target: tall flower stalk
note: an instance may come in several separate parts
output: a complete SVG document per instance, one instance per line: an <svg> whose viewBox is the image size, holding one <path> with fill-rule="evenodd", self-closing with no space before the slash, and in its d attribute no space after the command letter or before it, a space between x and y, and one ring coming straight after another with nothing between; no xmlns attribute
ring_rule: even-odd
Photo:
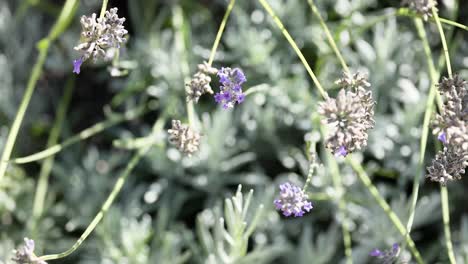
<svg viewBox="0 0 468 264"><path fill-rule="evenodd" d="M79 1L75 0L67 0L64 5L60 14L57 20L47 36L39 42L37 46L39 51L38 57L33 67L27 86L16 115L9 132L2 154L0 164L0 183L6 172L8 165L7 161L10 159L17 137L20 128L31 99L34 93L37 82L40 78L45 61L50 47L57 38L63 33L70 23L78 6Z"/></svg>
<svg viewBox="0 0 468 264"><path fill-rule="evenodd" d="M348 156L347 161L358 174L360 179L372 195L377 202L385 212L392 222L398 229L402 236L406 236L406 239L412 253L419 264L424 263L424 262L412 239L406 235L406 229L403 225L400 220L385 200L380 194L360 165L350 157ZM318 89L324 99L328 98L328 96L322 87L302 53L293 39L271 7L266 0L258 0L273 19L275 23L282 32L292 47L296 52Z"/></svg>

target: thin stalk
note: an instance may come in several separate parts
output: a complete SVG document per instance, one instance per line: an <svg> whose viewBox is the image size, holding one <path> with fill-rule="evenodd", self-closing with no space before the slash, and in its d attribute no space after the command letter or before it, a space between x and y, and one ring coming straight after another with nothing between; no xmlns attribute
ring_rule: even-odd
<svg viewBox="0 0 468 264"><path fill-rule="evenodd" d="M349 73L350 71L341 53L338 48L336 43L332 35L331 34L329 29L322 17L316 5L315 4L314 0L307 0L309 5L312 10L312 12L316 15L319 20L321 26L325 32L327 38L329 43L340 62L345 72Z"/></svg>
<svg viewBox="0 0 468 264"><path fill-rule="evenodd" d="M86 139L99 133L113 126L126 121L131 120L141 115L147 111L140 108L136 108L138 109L133 109L123 114L95 124L90 127L83 130L77 134L63 141L62 143L54 145L46 149L36 153L26 156L13 159L9 161L3 161L2 164L13 163L18 164L22 164L37 161L51 156L56 154L69 146Z"/></svg>
<svg viewBox="0 0 468 264"><path fill-rule="evenodd" d="M266 0L258 0L273 19L275 23L280 30L288 41L291 46L298 56L309 74L320 93L323 98L326 99L328 98L328 94L326 92L323 88L307 61L294 40L286 29L283 24L279 18L275 13L271 7Z"/></svg>
<svg viewBox="0 0 468 264"><path fill-rule="evenodd" d="M446 187L441 186L441 199L443 214L444 229L447 251L451 264L455 264L456 262L451 239L450 227L449 208L448 199L448 195ZM432 12L437 25L443 47L445 57L446 61L446 65L449 78L453 77L451 64L449 52L448 47L445 36L438 14L437 10L435 6L434 0L432 0L433 2Z"/></svg>
<svg viewBox="0 0 468 264"><path fill-rule="evenodd" d="M330 171L332 178L333 184L335 189L338 193L338 206L340 214L342 214L341 225L345 250L346 262L348 264L353 264L352 255L351 236L346 221L347 217L346 212L346 201L343 196L345 191L343 186L341 177L338 165L335 160L331 154L327 152L326 155L327 161Z"/></svg>
<svg viewBox="0 0 468 264"><path fill-rule="evenodd" d="M17 113L9 132L1 158L2 161L9 160L20 128L34 91L38 80L42 72L42 69L46 59L48 52L50 46L55 40L68 26L75 13L78 4L78 0L67 0L63 7L60 15L46 38L38 42L38 46L39 54L36 62L33 67L28 83ZM8 163L4 162L0 162L0 183L8 167Z"/></svg>
<svg viewBox="0 0 468 264"><path fill-rule="evenodd" d="M123 172L119 177L116 182L110 194L98 213L84 232L71 248L61 253L41 256L40 259L45 261L63 258L71 254L78 249L81 245L93 231L106 214L110 207L121 190L126 180L140 160L148 151L152 146L146 146L136 152L128 164Z"/></svg>
<svg viewBox="0 0 468 264"><path fill-rule="evenodd" d="M423 47L427 60L428 68L431 81L430 89L426 103L426 109L424 115L423 126L421 134L420 147L420 154L418 162L418 166L416 172L413 183L412 196L410 212L406 228L408 233L407 232L407 237L410 234L415 214L415 210L418 197L419 190L421 178L423 172L425 155L430 123L431 118L434 108L434 101L437 91L436 85L438 80L438 77L436 69L432 59L432 56L429 44L422 20L419 18L415 18L414 20L418 34L422 42Z"/></svg>
<svg viewBox="0 0 468 264"><path fill-rule="evenodd" d="M189 81L189 65L187 56L186 51L186 47L184 39L184 36L182 28L184 23L184 19L182 10L180 6L175 6L173 9L173 19L172 19L175 31L176 32L175 37L175 47L181 58L181 74L185 84ZM186 103L187 113L189 126L196 128L200 124L194 108L194 104L192 100L187 100Z"/></svg>
<svg viewBox="0 0 468 264"><path fill-rule="evenodd" d="M416 247L414 242L408 234L407 236L407 231L401 221L381 195L377 189L372 183L370 179L360 164L349 156L346 159L347 163L351 166L365 186L369 191L375 200L384 211L395 226L402 236L404 236L407 243L412 254L416 258L417 263L421 264L425 263Z"/></svg>
<svg viewBox="0 0 468 264"><path fill-rule="evenodd" d="M39 176L39 178L35 194L33 206L33 213L31 228L32 232L30 233L35 234L37 225L39 219L42 215L44 208L44 203L48 187L48 182L50 173L54 163L54 157L52 156L45 160L42 164ZM50 133L47 143L48 147L55 145L57 142L61 132L65 118L71 99L74 88L74 81L71 77L66 84L65 89L64 95L63 95L57 110L55 121Z"/></svg>
<svg viewBox="0 0 468 264"><path fill-rule="evenodd" d="M103 18L107 9L108 1L109 0L103 0L101 9L100 14L100 18Z"/></svg>
<svg viewBox="0 0 468 264"><path fill-rule="evenodd" d="M208 64L211 66L214 60L217 48L220 42L222 36L230 14L235 4L235 0L230 0L229 4L224 15L221 23L219 28L213 45L210 54L209 61L208 59Z"/></svg>
<svg viewBox="0 0 468 264"><path fill-rule="evenodd" d="M437 9L434 4L432 8L432 10L433 16L437 25L437 26L440 36L446 61L447 70L449 78L452 78L452 71L449 53L447 44L444 31L443 29L438 15ZM431 0L433 1L435 0Z"/></svg>
<svg viewBox="0 0 468 264"><path fill-rule="evenodd" d="M441 185L440 188L441 197L442 209L444 227L444 231L447 250L449 258L451 264L456 264L456 260L455 255L453 249L453 245L451 240L450 223L449 207L448 196L447 187Z"/></svg>
<svg viewBox="0 0 468 264"><path fill-rule="evenodd" d="M468 31L468 26L462 24L455 21L453 21L449 19L439 17L439 20L441 23L460 28L461 29ZM413 12L412 12L407 8L399 8L396 13L396 15L401 16L403 16L415 18L422 18L422 16ZM437 22L436 21L435 17L430 17L429 20L433 22Z"/></svg>

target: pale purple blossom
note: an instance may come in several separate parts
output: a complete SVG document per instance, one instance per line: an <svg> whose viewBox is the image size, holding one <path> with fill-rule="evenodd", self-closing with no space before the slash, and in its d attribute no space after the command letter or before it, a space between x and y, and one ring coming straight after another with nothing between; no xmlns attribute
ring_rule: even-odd
<svg viewBox="0 0 468 264"><path fill-rule="evenodd" d="M245 98L245 95L242 90L242 83L246 82L246 78L244 74L241 69L237 68L232 69L228 67L224 67L219 70L217 74L220 79L221 86L219 92L215 94L214 98L216 102L220 104L225 109L232 109L236 103L239 104L243 102Z"/></svg>
<svg viewBox="0 0 468 264"><path fill-rule="evenodd" d="M400 248L397 242L392 245L392 248L384 251L382 251L379 249L373 249L369 254L370 256L378 258L380 262L378 263L387 264L391 264L395 262L398 258L400 252Z"/></svg>
<svg viewBox="0 0 468 264"><path fill-rule="evenodd" d="M80 72L80 68L83 62L82 58L80 58L73 61L73 73L79 74Z"/></svg>
<svg viewBox="0 0 468 264"><path fill-rule="evenodd" d="M274 202L276 209L281 210L284 216L289 216L293 215L296 217L300 217L304 215L304 213L309 212L313 208L312 203L308 200L308 196L299 187L292 184L288 182L284 183L279 186L280 192L278 199L274 200Z"/></svg>

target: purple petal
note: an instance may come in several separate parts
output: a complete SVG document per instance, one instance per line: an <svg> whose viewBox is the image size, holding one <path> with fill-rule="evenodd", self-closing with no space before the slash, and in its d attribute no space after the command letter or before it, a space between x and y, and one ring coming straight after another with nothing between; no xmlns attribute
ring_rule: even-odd
<svg viewBox="0 0 468 264"><path fill-rule="evenodd" d="M79 74L80 72L80 68L83 62L82 58L80 58L73 61L73 73Z"/></svg>
<svg viewBox="0 0 468 264"><path fill-rule="evenodd" d="M337 156L341 156L345 157L348 153L345 147L343 146L341 146L335 154Z"/></svg>
<svg viewBox="0 0 468 264"><path fill-rule="evenodd" d="M392 247L393 253L396 254L397 254L399 250L399 246L398 243L394 243Z"/></svg>
<svg viewBox="0 0 468 264"><path fill-rule="evenodd" d="M445 144L447 143L446 134L447 133L443 132L438 136L438 140Z"/></svg>
<svg viewBox="0 0 468 264"><path fill-rule="evenodd" d="M369 255L375 257L379 257L383 255L383 253L378 249L373 249L370 253Z"/></svg>

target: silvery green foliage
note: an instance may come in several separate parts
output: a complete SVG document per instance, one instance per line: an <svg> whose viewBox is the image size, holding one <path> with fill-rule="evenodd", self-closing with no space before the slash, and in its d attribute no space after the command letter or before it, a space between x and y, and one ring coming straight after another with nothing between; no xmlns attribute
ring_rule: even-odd
<svg viewBox="0 0 468 264"><path fill-rule="evenodd" d="M261 87L261 92L249 95L241 106L229 113L216 108L214 100L209 94L202 95L196 107L203 136L198 153L191 158L185 157L169 144L154 147L133 172L108 215L80 249L63 261L67 263L206 263L207 253L203 251L192 218L209 210L219 217L224 215L217 203L240 183L246 188L255 190L250 212L254 214L257 202L265 205L264 213L249 241L245 263L310 263L311 258L321 263L345 263L340 225L345 220L351 232L354 263L370 263L369 252L376 247L384 249L403 239L348 166L339 164L346 192L334 189L328 166L319 168L308 189L308 194L325 194L325 200L314 200L314 211L300 219L285 219L273 209L274 190L281 181L304 182L308 166L304 145L304 134L317 135L318 125L313 120L320 100L314 86L295 53L257 2L237 1L213 63L217 69L223 66L242 67L249 80L244 88ZM59 153L49 183L45 214L41 220L35 240L38 253L53 253L65 250L72 245L97 212L129 158L131 150L112 148L114 139L130 140L148 135L155 119L166 109L171 118L185 120L186 84L199 64L207 59L227 2L182 0L177 3L150 1L128 1L125 26L133 32L126 49L120 51L134 67L125 78L110 78L99 64L77 78L72 107L69 111L61 139L65 139L84 128L108 117L101 109L120 112L143 104L157 109L139 119L119 125ZM371 23L387 13L386 8L398 7L399 3L371 0L316 1L351 70L368 74L375 105L375 128L370 130L367 148L352 155L361 162L379 190L404 223L408 217L409 195L418 161L422 119L430 83L424 54L410 18L398 17ZM54 10L41 5L28 8L23 20L15 20L15 11L21 1L8 0L1 2L0 29L0 78L6 85L0 85L0 142L4 141L36 56L36 42L45 35L54 19ZM15 149L15 157L43 149L54 117L53 111L63 91L63 82L71 71L70 61L76 56L73 48L81 31L78 15L71 26L51 49ZM340 78L342 70L317 21L304 0L268 0L285 24L330 95L334 96L339 92L334 81ZM4 180L9 187L0 186L0 261L8 263L12 250L20 245L26 235L39 167L38 163L27 166L12 166ZM432 183L423 182L412 234L427 263L447 263L441 225L440 196ZM451 225L456 256L459 263L467 262L468 225L460 206L466 199L466 181L450 186ZM463 78L468 77L464 60L468 53L468 44L459 31L450 40L458 50L450 51L454 66ZM175 6L183 10L182 36L184 47L176 42L177 32L171 23ZM439 36L429 20L426 27L434 58L440 54ZM100 0L81 1L76 14L91 14L100 8ZM335 200L342 195L347 202L347 220L342 218ZM426 166L435 154L435 137L430 137L426 155ZM440 15L447 18L454 9L445 4ZM402 260L413 261L406 247ZM218 82L213 78L210 87L217 88ZM323 161L324 148L317 153ZM466 16L460 8L460 18ZM210 230L214 226L201 226Z"/></svg>
<svg viewBox="0 0 468 264"><path fill-rule="evenodd" d="M249 253L247 252L249 240L257 225L262 216L263 210L263 205L261 204L256 208L250 208L251 199L253 194L253 189L244 197L241 184L239 186L236 193L232 198L225 199L224 206L224 214L220 216L220 210L207 210L201 213L197 218L197 232L200 243L206 257L206 263L212 264L221 263L250 263L245 260L251 257L257 253L255 250Z"/></svg>

